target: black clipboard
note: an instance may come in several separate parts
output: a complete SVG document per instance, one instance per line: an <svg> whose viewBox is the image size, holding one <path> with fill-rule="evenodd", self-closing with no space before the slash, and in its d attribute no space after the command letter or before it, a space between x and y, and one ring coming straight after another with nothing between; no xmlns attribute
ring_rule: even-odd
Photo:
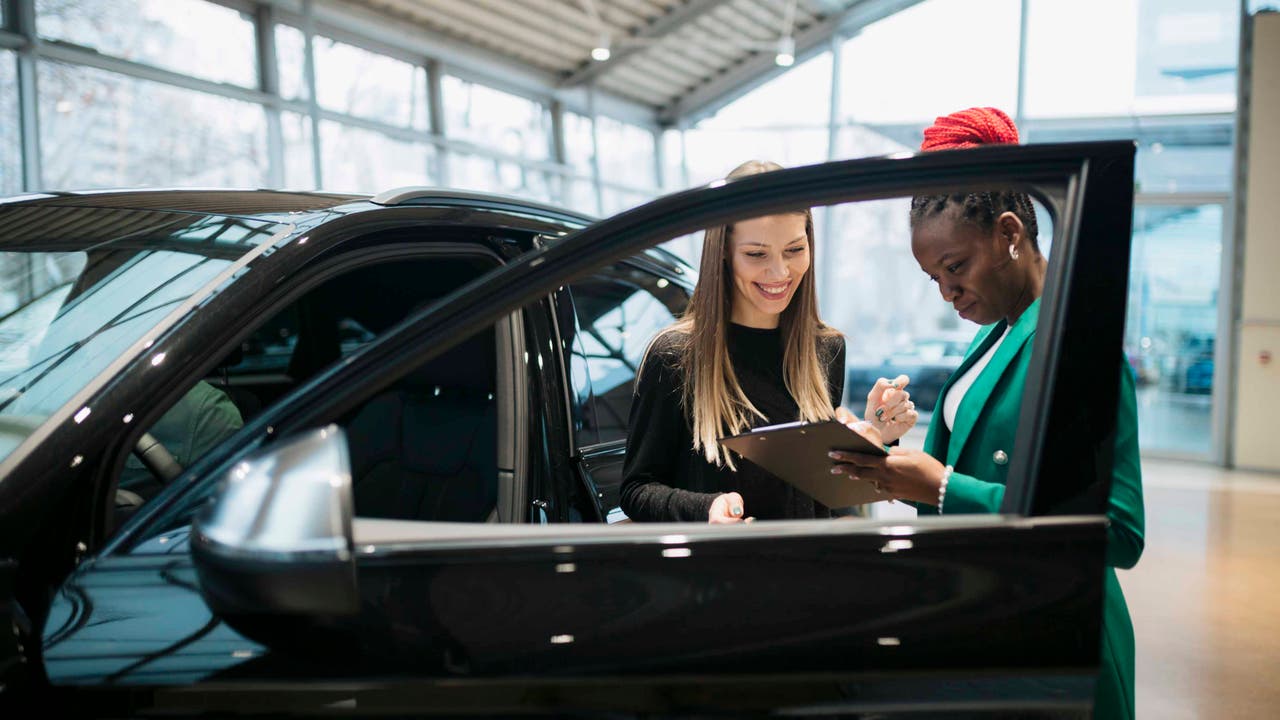
<svg viewBox="0 0 1280 720"><path fill-rule="evenodd" d="M871 455L888 456L887 450L853 431L838 421L832 420L816 423L797 422L760 427L743 434L718 439L720 444L791 484L815 500L833 509L875 502L887 499L885 495L878 493L872 484L864 480L855 480L844 474L835 475L830 472L833 462L826 453L832 450L864 453Z"/></svg>

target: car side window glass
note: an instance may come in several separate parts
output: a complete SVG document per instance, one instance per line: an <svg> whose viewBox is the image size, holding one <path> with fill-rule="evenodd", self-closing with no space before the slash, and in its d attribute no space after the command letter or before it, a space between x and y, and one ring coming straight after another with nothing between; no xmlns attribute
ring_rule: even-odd
<svg viewBox="0 0 1280 720"><path fill-rule="evenodd" d="M275 315L241 343L239 353L234 353L225 359L223 365L228 376L234 377L251 375L267 372L287 372L290 360L297 345L299 333L298 303L292 303Z"/></svg>
<svg viewBox="0 0 1280 720"><path fill-rule="evenodd" d="M649 342L660 331L675 322L687 302L685 291L659 275L627 265L620 265L571 286L579 327L580 343L575 343L572 362L585 366L592 393L592 402L582 413L583 421L602 443L625 439L635 377Z"/></svg>
<svg viewBox="0 0 1280 720"><path fill-rule="evenodd" d="M479 332L391 383L334 420L345 432L355 516L368 519L451 522L496 522L499 518L498 502L503 479L513 483L517 440L512 414L518 412L513 379L517 366L510 343L500 344L499 332L511 333L508 325L500 324ZM226 469L214 472L206 463L205 475L158 515L145 536L129 552L145 554L185 552L192 518L216 490Z"/></svg>
<svg viewBox="0 0 1280 720"><path fill-rule="evenodd" d="M409 314L488 269L492 262L480 257L436 258L399 261L355 268L313 288L272 315L226 356L208 376L199 380L151 426L129 454L118 478L115 500L117 524L160 491L163 486L235 432L267 406L329 364L360 349Z"/></svg>
<svg viewBox="0 0 1280 720"><path fill-rule="evenodd" d="M352 410L343 421L348 443L355 514L359 517L403 520L484 522L496 519L500 468L499 443L515 444L501 429L514 426L498 418L504 407L499 376L497 330L491 326L417 368Z"/></svg>

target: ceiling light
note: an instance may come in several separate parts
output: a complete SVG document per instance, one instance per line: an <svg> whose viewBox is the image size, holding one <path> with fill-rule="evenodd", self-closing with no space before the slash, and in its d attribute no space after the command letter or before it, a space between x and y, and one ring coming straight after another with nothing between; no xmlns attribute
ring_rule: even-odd
<svg viewBox="0 0 1280 720"><path fill-rule="evenodd" d="M611 37L607 34L601 34L596 47L592 49L591 54L592 58L597 61L602 62L609 60L611 56L611 52L610 48L611 42Z"/></svg>
<svg viewBox="0 0 1280 720"><path fill-rule="evenodd" d="M777 65L783 67L789 67L793 65L795 61L795 43L793 38L787 36L779 39L775 59Z"/></svg>

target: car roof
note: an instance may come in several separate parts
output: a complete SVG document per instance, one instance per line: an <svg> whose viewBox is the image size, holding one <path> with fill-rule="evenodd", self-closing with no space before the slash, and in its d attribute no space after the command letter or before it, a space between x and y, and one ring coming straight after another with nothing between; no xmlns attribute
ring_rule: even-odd
<svg viewBox="0 0 1280 720"><path fill-rule="evenodd" d="M93 237L108 241L136 224L136 220L121 216L117 222L105 222L98 213L78 223L66 217L65 208L108 210L197 213L237 217L249 217L275 222L306 219L308 215L326 215L373 211L386 207L467 207L505 214L518 226L527 224L530 231L543 233L547 221L565 226L565 232L594 223L592 216L556 206L501 194L421 186L394 188L374 196L360 194L256 189L117 189L36 193L0 199L0 217L17 208L25 210L21 226L41 235L54 226L66 230L72 223L81 242ZM644 252L647 259L671 273L688 277L692 267L680 257L659 247ZM13 225L1 244L20 245L32 238Z"/></svg>
<svg viewBox="0 0 1280 720"><path fill-rule="evenodd" d="M0 201L0 207L49 205L67 207L195 212L234 216L251 216L270 214L320 211L368 198L360 195L249 189L113 189L41 193L17 196Z"/></svg>
<svg viewBox="0 0 1280 720"><path fill-rule="evenodd" d="M0 199L0 209L17 206L47 206L205 213L232 216L258 216L331 211L348 206L352 209L363 206L402 207L444 205L481 207L544 217L557 217L583 226L596 221L592 216L552 205L500 194L421 186L394 188L374 196L364 194L256 189L204 189L198 188L116 189L35 193Z"/></svg>

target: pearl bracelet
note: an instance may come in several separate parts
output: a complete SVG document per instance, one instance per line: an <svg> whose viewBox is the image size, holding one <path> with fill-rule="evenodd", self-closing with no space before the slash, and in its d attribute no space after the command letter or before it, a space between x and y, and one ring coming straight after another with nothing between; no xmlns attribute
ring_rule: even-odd
<svg viewBox="0 0 1280 720"><path fill-rule="evenodd" d="M948 482L953 470L953 466L947 465L944 469L944 473L940 482L937 507L940 516L943 512L943 508Z"/></svg>

